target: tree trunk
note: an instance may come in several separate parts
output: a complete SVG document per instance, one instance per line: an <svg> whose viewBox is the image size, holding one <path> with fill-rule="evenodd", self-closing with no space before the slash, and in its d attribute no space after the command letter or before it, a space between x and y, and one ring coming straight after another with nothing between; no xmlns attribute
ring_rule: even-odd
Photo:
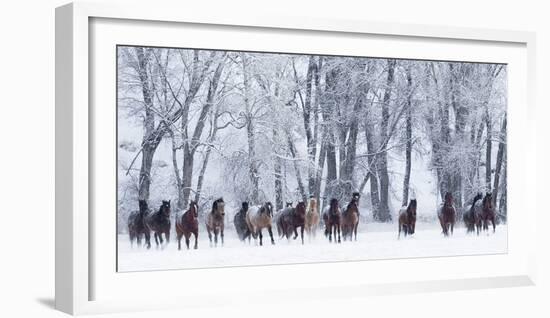
<svg viewBox="0 0 550 318"><path fill-rule="evenodd" d="M493 205L496 205L499 190L500 182L500 176L503 164L504 154L506 150L506 136L507 118L505 114L501 128L500 135L500 139L498 151L497 155L495 168L494 185L493 194L492 192Z"/></svg>
<svg viewBox="0 0 550 318"><path fill-rule="evenodd" d="M142 143L142 161L140 171L139 179L138 196L140 200L149 200L150 192L152 161L158 144L152 143L152 138L154 130L155 118L153 108L153 98L150 86L150 81L148 75L148 58L146 55L148 49L137 47L135 49L139 65L138 72L141 84L142 92L145 108L144 131L144 135Z"/></svg>
<svg viewBox="0 0 550 318"><path fill-rule="evenodd" d="M293 159L293 164L295 171L299 191L302 198L303 202L307 202L307 198L304 186L302 180L301 174L296 156L296 149L294 143L291 138L291 137L287 132L287 140L290 153Z"/></svg>
<svg viewBox="0 0 550 318"><path fill-rule="evenodd" d="M378 217L378 221L385 222L391 221L391 215L389 209L389 178L387 162L387 151L382 151L379 155L379 160L377 160L378 166L378 173L380 180L380 203ZM387 140L389 117L389 106L391 94L391 90L394 80L394 70L397 60L389 59L387 63L388 68L387 73L386 87L383 98L382 107L382 114L380 140Z"/></svg>
<svg viewBox="0 0 550 318"><path fill-rule="evenodd" d="M412 96L411 92L412 88L412 79L410 65L407 69L407 85L409 92L407 102L407 107L406 130L406 147L405 151L406 163L404 179L403 184L403 190L402 205L405 206L408 204L409 198L409 193L411 170L412 139Z"/></svg>
<svg viewBox="0 0 550 318"><path fill-rule="evenodd" d="M485 116L487 132L486 147L485 167L486 169L485 174L485 178L486 188L488 192L491 192L492 169L491 160L492 162L492 125L490 115L487 107Z"/></svg>
<svg viewBox="0 0 550 318"><path fill-rule="evenodd" d="M250 90L249 77L246 57L245 53L241 52L243 75L244 99L246 111L247 121L246 125L247 133L249 163L249 177L251 182L252 190L250 200L252 204L259 204L259 178L256 159L255 130L253 120L252 108L250 104Z"/></svg>
<svg viewBox="0 0 550 318"><path fill-rule="evenodd" d="M275 148L274 151L275 155L273 156L274 164L274 173L275 179L274 183L275 191L275 196L276 210L278 211L284 208L283 185L282 163L282 159L278 155L278 154ZM277 129L273 129L273 140L279 140Z"/></svg>

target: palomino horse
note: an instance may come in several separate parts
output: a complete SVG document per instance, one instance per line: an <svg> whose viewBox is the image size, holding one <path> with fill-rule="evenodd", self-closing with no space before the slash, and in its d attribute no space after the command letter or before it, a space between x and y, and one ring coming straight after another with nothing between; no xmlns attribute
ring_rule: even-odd
<svg viewBox="0 0 550 318"><path fill-rule="evenodd" d="M197 242L198 240L198 206L195 201L191 201L189 205L189 209L178 219L176 221L176 231L178 243L178 250L181 250L181 238L185 235L185 242L188 250L191 234L193 234L195 238L194 249L198 248Z"/></svg>
<svg viewBox="0 0 550 318"><path fill-rule="evenodd" d="M334 241L340 243L341 241L340 237L341 225L341 214L337 199L333 198L330 202L329 206L325 208L323 214L323 218L325 225L325 236L328 236L330 242L332 242L332 236L334 232Z"/></svg>
<svg viewBox="0 0 550 318"><path fill-rule="evenodd" d="M473 232L476 230L476 207L478 204L479 206L478 201L482 199L483 195L479 192L474 198L471 206L470 209L463 214L463 220L468 233ZM481 207L480 210L481 212Z"/></svg>
<svg viewBox="0 0 550 318"><path fill-rule="evenodd" d="M246 238L250 238L250 231L246 222L246 215L249 208L249 206L248 202L242 202L242 206L240 210L235 214L234 219L234 223L239 239L242 241L246 240Z"/></svg>
<svg viewBox="0 0 550 318"><path fill-rule="evenodd" d="M281 237L284 235L288 240L293 232L295 240L298 236L297 228L300 228L301 241L304 245L304 239L303 237L305 226L306 206L304 202L298 202L295 208L285 208L279 212L276 218L276 222L279 236Z"/></svg>
<svg viewBox="0 0 550 318"><path fill-rule="evenodd" d="M307 211L305 219L305 228L309 238L315 238L320 219L320 216L317 207L317 203L316 199L312 197L309 201L309 205Z"/></svg>
<svg viewBox="0 0 550 318"><path fill-rule="evenodd" d="M456 221L456 211L453 204L453 198L451 192L446 192L444 202L438 213L438 217L442 228L442 231L445 236L449 236L449 230L451 236L453 233L454 225Z"/></svg>
<svg viewBox="0 0 550 318"><path fill-rule="evenodd" d="M219 198L213 202L212 211L207 215L206 222L206 227L211 247L212 245L212 231L214 235L214 245L217 246L218 240L218 234L220 234L221 242L222 247L224 243L224 218L225 214L224 209L224 203L223 198Z"/></svg>
<svg viewBox="0 0 550 318"><path fill-rule="evenodd" d="M398 240L403 230L405 238L407 235L414 234L415 230L416 217L417 203L416 199L411 199L409 205L402 207L399 213L398 222L399 226L398 227Z"/></svg>
<svg viewBox="0 0 550 318"><path fill-rule="evenodd" d="M170 217L171 209L170 205L171 201L163 201L158 211L150 215L147 219L147 224L154 233L155 242L157 246L161 245L162 247L163 241L162 234L165 233L166 243L169 243L171 224Z"/></svg>
<svg viewBox="0 0 550 318"><path fill-rule="evenodd" d="M144 235L147 247L147 248L151 248L150 237L150 229L146 223L146 219L148 216L149 211L147 203L145 200L139 200L139 210L131 213L128 218L128 229L130 241L132 245L135 238L138 246L141 246L141 239Z"/></svg>
<svg viewBox="0 0 550 318"><path fill-rule="evenodd" d="M254 206L249 208L246 217L246 221L249 229L254 239L256 239L259 235L260 243L260 247L263 243L262 238L263 238L262 231L263 228L267 228L271 239L271 243L275 244L273 236L272 229L273 207L271 202L267 202L261 206Z"/></svg>
<svg viewBox="0 0 550 318"><path fill-rule="evenodd" d="M494 210L492 197L491 193L487 192L482 201L481 206L481 212L478 218L477 226L485 231L489 231L489 220L492 224L494 234L496 227L496 214ZM479 229L478 232L479 234Z"/></svg>
<svg viewBox="0 0 550 318"><path fill-rule="evenodd" d="M360 216L358 207L359 203L360 194L358 192L354 192L351 200L342 214L341 223L342 231L342 235L345 242L348 237L350 241L353 240L353 236L355 235L355 240L357 240L357 231L359 220L359 216Z"/></svg>

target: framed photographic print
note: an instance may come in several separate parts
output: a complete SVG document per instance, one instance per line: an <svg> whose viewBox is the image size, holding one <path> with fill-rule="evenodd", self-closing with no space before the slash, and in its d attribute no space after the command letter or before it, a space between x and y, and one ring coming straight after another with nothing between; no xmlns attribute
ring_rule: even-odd
<svg viewBox="0 0 550 318"><path fill-rule="evenodd" d="M534 203L522 199L536 175L527 158L534 150L533 99L534 37L532 33L315 19L303 20L277 16L256 17L189 14L175 7L151 8L139 5L123 9L117 6L78 3L56 9L56 308L72 314L210 304L213 296L224 293L221 304L261 298L257 292L279 298L323 299L327 289L353 289L357 295L530 285L534 283L534 226L526 216L535 214ZM166 290L166 296L151 297L140 292L139 285ZM200 283L207 279L221 282L214 291ZM184 283L193 290L177 288Z"/></svg>

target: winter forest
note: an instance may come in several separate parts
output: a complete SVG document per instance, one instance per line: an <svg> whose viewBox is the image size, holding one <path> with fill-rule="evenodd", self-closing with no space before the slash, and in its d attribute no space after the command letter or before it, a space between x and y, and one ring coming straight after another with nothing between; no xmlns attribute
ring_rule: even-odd
<svg viewBox="0 0 550 318"><path fill-rule="evenodd" d="M233 216L245 200L251 205L271 201L276 212L284 208L287 202L305 202L315 197L321 212L334 197L346 205L354 191L360 193L360 221L367 228L397 223L398 210L412 199L418 200L418 221L437 224L437 210L448 191L452 194L459 221L477 193L492 193L493 204L499 224L506 223L506 145L507 65L478 63L357 57L121 46L117 47L118 208L118 233L126 234L128 214L138 209L138 199L149 201L150 208L156 210L162 200L171 200L173 219L185 211L192 200L197 202L201 227L213 201L221 197L225 200L226 226L230 232ZM395 233L398 228L390 225L389 229Z"/></svg>

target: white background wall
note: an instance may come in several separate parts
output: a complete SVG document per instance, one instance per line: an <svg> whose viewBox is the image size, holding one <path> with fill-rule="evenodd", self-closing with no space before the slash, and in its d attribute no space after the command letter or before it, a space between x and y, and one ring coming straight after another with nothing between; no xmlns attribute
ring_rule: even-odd
<svg viewBox="0 0 550 318"><path fill-rule="evenodd" d="M0 209L0 305L0 317L57 317L63 314L52 310L54 291L54 8L66 2L57 0L37 0L17 1L2 1L0 16ZM238 11L267 11L288 15L362 19L381 21L537 31L538 83L538 155L531 160L539 162L538 185L533 185L532 195L539 198L541 216L538 221L540 231L548 221L549 210L543 205L548 189L548 169L541 164L548 162L548 125L542 119L549 118L546 94L550 85L548 76L550 52L550 18L544 1L523 0L514 2L469 0L454 1L404 0L351 1L297 0L247 1L241 0L223 1L204 1L206 7L221 7L228 14ZM162 315L167 317L246 316L279 317L286 314L326 317L378 317L404 315L435 317L500 317L509 316L548 317L550 310L548 306L550 291L548 238L540 234L538 286L533 287L506 289L374 297L344 301L300 304L295 303L273 308L213 308L150 313L119 314L115 317L145 317ZM151 5L160 5L160 1L151 1Z"/></svg>

